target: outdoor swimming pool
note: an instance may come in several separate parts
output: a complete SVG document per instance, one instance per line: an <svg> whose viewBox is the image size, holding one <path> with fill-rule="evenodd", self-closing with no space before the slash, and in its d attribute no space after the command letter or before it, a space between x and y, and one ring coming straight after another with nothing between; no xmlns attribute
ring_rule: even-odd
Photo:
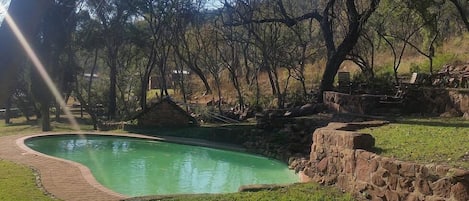
<svg viewBox="0 0 469 201"><path fill-rule="evenodd" d="M281 184L299 182L298 176L283 163L279 161L244 153L209 148L156 141L145 139L116 136L86 135L53 135L26 139L25 144L32 149L45 154L81 163L89 168L96 180L106 187L116 192L130 196L137 196L159 194L213 193L236 192L241 185L254 184Z"/></svg>

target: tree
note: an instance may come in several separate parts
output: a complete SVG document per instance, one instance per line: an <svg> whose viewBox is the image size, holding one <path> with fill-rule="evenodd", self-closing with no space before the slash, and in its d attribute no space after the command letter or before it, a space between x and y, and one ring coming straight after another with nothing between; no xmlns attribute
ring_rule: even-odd
<svg viewBox="0 0 469 201"><path fill-rule="evenodd" d="M355 63L360 69L363 75L365 76L366 80L372 80L375 76L374 71L375 57L377 48L375 44L379 36L369 25L367 30L363 32L357 43L352 51L347 55L347 59Z"/></svg>
<svg viewBox="0 0 469 201"><path fill-rule="evenodd" d="M102 102L104 101L101 97L105 90L96 93L99 83L95 84L95 81L99 80L97 73L102 62L99 56L104 46L99 27L99 21L91 18L89 12L85 11L82 11L77 14L77 28L73 34L74 41L67 49L67 55L68 65L76 68L76 72L73 77L74 81L73 93L80 103L81 112L81 116L83 119L83 109L89 114L95 130L98 129L99 120L95 105ZM84 75L89 74L89 77Z"/></svg>
<svg viewBox="0 0 469 201"><path fill-rule="evenodd" d="M130 15L126 1L120 0L89 0L88 2L90 7L94 12L96 16L100 21L102 38L105 44L106 54L106 61L109 68L109 83L108 106L108 119L112 120L116 117L117 105L117 89L118 59L120 47L123 45L125 28L124 27Z"/></svg>
<svg viewBox="0 0 469 201"><path fill-rule="evenodd" d="M19 38L19 34L23 34L30 46L31 46L37 50L42 49L53 43L47 40L51 34L47 30L47 23L50 22L45 14L53 8L54 4L48 1L37 1L29 2L23 1L19 4L18 1L12 1L9 8L10 16L4 21L4 25L0 28L0 34L2 37L2 42L0 50L0 61L5 64L5 68L9 70L13 75L6 73L2 73L2 75L10 76L10 78L6 77L1 79L6 81L5 85L7 93L11 93L14 89L14 85L10 84L16 82L10 79L15 78L18 71L17 66L21 66L22 62L18 59L24 57L20 48L26 44L18 44L16 38ZM40 102L42 125L42 130L47 131L51 130L49 115L49 103L51 100L51 96L44 80L39 76L39 72L35 71L32 73L33 87L38 87L32 91L36 92L36 98ZM51 55L41 54L44 63L50 64ZM15 24L18 26L19 32L15 32L13 28ZM42 36L41 38L37 37L38 35Z"/></svg>
<svg viewBox="0 0 469 201"><path fill-rule="evenodd" d="M235 31L233 27L230 27L219 30L221 33L221 40L216 47L218 50L219 55L222 62L221 62L228 71L230 76L230 79L237 93L238 103L241 109L244 108L244 100L241 89L241 84L238 77L241 71L241 46L237 40L235 39L236 37Z"/></svg>
<svg viewBox="0 0 469 201"><path fill-rule="evenodd" d="M41 23L38 35L34 43L37 47L38 51L38 55L42 56L42 61L45 65L45 69L53 79L59 91L69 91L69 83L73 81L70 74L72 71L69 66L60 61L65 52L65 50L71 39L71 33L75 27L75 22L73 19L75 4L75 0L62 0L60 1L53 1L49 7ZM45 82L38 72L32 71L31 79L32 85L32 91L39 106L41 114L42 131L48 131L52 129L50 123L50 105L53 100L53 97ZM56 120L60 121L60 114L61 110L60 103L56 100Z"/></svg>
<svg viewBox="0 0 469 201"><path fill-rule="evenodd" d="M174 21L171 22L172 26L171 27L173 36L171 40L173 44L173 48L176 54L178 59L188 68L192 71L200 78L204 85L205 89L204 95L212 93L211 88L203 71L201 70L200 63L197 58L198 58L199 51L195 49L195 45L191 43L191 37L188 33L191 25L196 26L197 23L201 23L199 20L200 10L202 5L200 1L195 1L195 3L188 1L180 0L176 0L172 3L174 4L173 8L176 13L175 14Z"/></svg>
<svg viewBox="0 0 469 201"><path fill-rule="evenodd" d="M207 69L214 79L218 97L218 100L222 100L221 78L221 74L224 69L221 64L222 62L220 53L219 46L222 45L221 35L216 27L216 23L211 24L205 24L205 26L201 27L198 26L195 30L195 34L197 45L198 50L199 49L201 54L199 59L202 65ZM219 104L218 107L220 115L222 112L221 105L222 101L218 101Z"/></svg>
<svg viewBox="0 0 469 201"><path fill-rule="evenodd" d="M382 9L378 11L376 17L378 20L372 24L376 32L385 42L391 50L393 57L393 70L396 83L399 83L398 70L400 66L406 49L409 43L414 36L420 32L425 25L415 10L408 9L406 5L402 3L395 4L395 1L386 1Z"/></svg>
<svg viewBox="0 0 469 201"><path fill-rule="evenodd" d="M167 82L169 81L167 79L171 56L174 51L173 45L177 43L174 40L175 27L180 25L176 23L187 23L182 19L175 19L177 18L185 16L184 12L190 12L191 4L185 1L140 0L142 1L132 1L131 4L143 21L139 23L141 31L138 37L143 37L145 41L141 41L138 43L139 47L145 49L146 58L141 58L145 61L144 68L140 71L141 75L142 88L141 95L141 107L146 109L146 101L145 103L148 82L150 77L153 73L153 69L157 67L160 86L160 97L169 96ZM189 11L185 10L189 7Z"/></svg>
<svg viewBox="0 0 469 201"><path fill-rule="evenodd" d="M8 20L4 20L0 28L0 63L3 63L0 66L0 103L4 103L11 92L16 86L16 76L19 71L19 66L22 66L22 60L25 56L15 34L12 30ZM40 24L50 5L47 0L12 0L8 9L8 13L11 18L16 24L28 41L34 41L34 36L37 34Z"/></svg>
<svg viewBox="0 0 469 201"><path fill-rule="evenodd" d="M271 10L259 9L260 7L256 5L257 1L249 1L237 0L230 2L225 0L225 8L237 14L237 18L233 19L234 20L226 25L237 26L252 23L282 23L288 26L295 26L300 22L309 19L314 19L319 23L326 49L327 60L320 87L320 94L317 101L322 102L322 91L332 90L335 76L340 66L357 42L361 34L362 30L368 19L378 6L380 0L372 0L365 2L357 2L353 0L341 0L313 1L309 11L299 15L294 14L296 10L292 8L286 8L283 0L275 0L275 7ZM255 18L249 19L244 16L253 16L249 13L256 13Z"/></svg>
<svg viewBox="0 0 469 201"><path fill-rule="evenodd" d="M469 24L468 13L469 13L467 8L468 6L468 1L466 0L449 0L456 8L458 13L465 26L467 31L469 31Z"/></svg>
<svg viewBox="0 0 469 201"><path fill-rule="evenodd" d="M321 45L318 41L319 33L313 30L314 25L313 20L308 20L310 21L305 21L297 26L293 27L289 27L293 35L297 37L293 40L292 49L288 53L291 59L287 65L289 74L295 79L300 82L302 89L303 96L306 98L308 94L306 86L305 67L307 62L313 60L313 56L321 49Z"/></svg>

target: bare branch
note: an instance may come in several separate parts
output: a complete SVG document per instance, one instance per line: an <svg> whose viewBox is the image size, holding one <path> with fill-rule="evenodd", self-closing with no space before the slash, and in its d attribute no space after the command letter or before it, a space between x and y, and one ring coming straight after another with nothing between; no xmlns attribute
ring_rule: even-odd
<svg viewBox="0 0 469 201"><path fill-rule="evenodd" d="M297 17L292 18L288 15L284 6L282 0L277 0L277 4L279 7L282 14L283 18L274 18L252 19L247 19L244 14L237 11L238 17L240 17L242 21L236 22L225 22L224 25L227 26L239 26L254 23L258 24L265 23L282 23L290 27L295 25L304 20L311 19L317 19L315 20L320 21L322 20L322 16L315 10ZM229 9L238 10L234 8L230 4L225 2L225 7Z"/></svg>

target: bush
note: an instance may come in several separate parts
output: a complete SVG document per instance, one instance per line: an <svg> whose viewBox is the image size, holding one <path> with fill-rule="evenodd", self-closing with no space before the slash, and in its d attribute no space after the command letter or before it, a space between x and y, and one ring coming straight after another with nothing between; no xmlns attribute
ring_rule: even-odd
<svg viewBox="0 0 469 201"><path fill-rule="evenodd" d="M457 56L455 54L451 53L443 53L441 54L437 54L433 59L433 72L436 72L440 70L445 64L452 63L456 60L457 60ZM424 62L420 65L419 72L423 72L428 73L430 72L430 65L428 60L424 60L426 61ZM411 65L411 69L412 71L412 67Z"/></svg>
<svg viewBox="0 0 469 201"><path fill-rule="evenodd" d="M420 71L420 66L417 64L412 62L410 65L409 72L409 74L415 73L419 73L421 70Z"/></svg>
<svg viewBox="0 0 469 201"><path fill-rule="evenodd" d="M377 73L374 78L370 79L367 79L364 75L360 73L355 75L352 80L354 88L360 92L362 93L381 94L390 94L394 92L395 84L395 80L393 74L394 73L386 72L381 73Z"/></svg>

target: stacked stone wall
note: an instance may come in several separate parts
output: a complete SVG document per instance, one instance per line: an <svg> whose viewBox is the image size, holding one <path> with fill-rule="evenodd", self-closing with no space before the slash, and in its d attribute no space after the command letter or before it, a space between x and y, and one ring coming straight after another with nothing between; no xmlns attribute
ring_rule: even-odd
<svg viewBox="0 0 469 201"><path fill-rule="evenodd" d="M359 95L354 95L343 93L331 91L324 92L323 101L327 108L335 112L340 113L348 113L367 114L372 113L372 110L374 110L378 103L380 96L363 94Z"/></svg>
<svg viewBox="0 0 469 201"><path fill-rule="evenodd" d="M357 129L361 124L330 123L327 127L317 129L314 133L309 162L302 172L303 180L310 180L328 185L335 185L343 190L371 200L404 201L423 201L450 200L465 201L469 200L469 171L441 165L427 164L420 164L401 161L391 158L381 156L371 152L374 146L374 139L371 135L348 130Z"/></svg>
<svg viewBox="0 0 469 201"><path fill-rule="evenodd" d="M412 113L431 114L438 115L448 113L452 116L462 116L465 114L469 117L469 89L455 89L433 88L427 88L417 87L406 89L404 99L401 101L397 100L393 101L382 101L388 98L392 98L392 96L364 94L348 94L331 91L324 92L323 101L329 110L338 113L340 113L374 114L375 113L385 112L391 109L397 109L402 113Z"/></svg>
<svg viewBox="0 0 469 201"><path fill-rule="evenodd" d="M407 100L404 106L406 111L412 112L436 114L441 114L450 112L454 114L451 116L461 116L467 112L469 115L469 90L465 89L448 89L426 88L419 88L417 89L410 89L407 94Z"/></svg>

